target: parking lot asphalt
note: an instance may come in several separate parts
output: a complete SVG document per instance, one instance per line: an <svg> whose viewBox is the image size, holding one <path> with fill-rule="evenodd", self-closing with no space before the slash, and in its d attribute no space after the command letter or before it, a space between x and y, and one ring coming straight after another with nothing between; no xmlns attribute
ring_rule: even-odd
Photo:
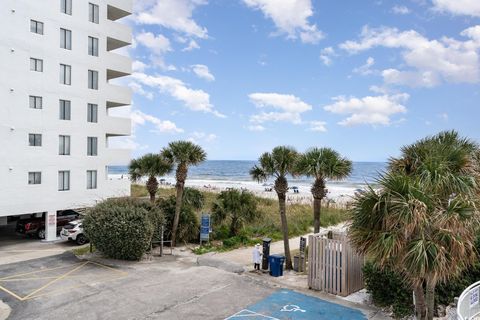
<svg viewBox="0 0 480 320"><path fill-rule="evenodd" d="M338 311L343 315L355 315L355 319L363 319L363 315L360 311L344 307L307 295L291 291L286 295L282 293L282 289L256 277L236 274L215 268L197 265L196 258L191 256L166 256L143 262L109 264L108 260L102 261L88 261L80 260L71 253L64 253L59 255L0 266L0 299L12 308L9 319L122 319L193 319L235 319L239 318L258 319L337 319L330 317L319 318L318 315L326 310Z"/></svg>
<svg viewBox="0 0 480 320"><path fill-rule="evenodd" d="M19 234L15 232L15 224L12 224L4 226L0 226L0 265L13 263L27 260L40 258L59 254L78 246L72 242L62 241L46 242L36 238Z"/></svg>

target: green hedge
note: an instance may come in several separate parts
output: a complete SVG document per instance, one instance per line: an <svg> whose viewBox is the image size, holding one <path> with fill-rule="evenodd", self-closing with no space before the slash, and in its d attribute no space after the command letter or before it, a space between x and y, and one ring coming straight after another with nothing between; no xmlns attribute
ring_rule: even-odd
<svg viewBox="0 0 480 320"><path fill-rule="evenodd" d="M199 241L199 224L198 219L193 207L187 203L183 203L179 218L179 223L177 231L177 243L195 241ZM171 233L175 212L176 198L175 196L171 196L166 199L160 199L157 203L158 208L161 210L165 219L165 224L164 239L166 240L171 239Z"/></svg>
<svg viewBox="0 0 480 320"><path fill-rule="evenodd" d="M363 268L363 272L366 290L371 294L374 304L381 307L388 307L392 305L395 318L399 318L412 314L414 310L412 292L402 280L400 276L392 271L387 269L382 270L370 262L367 262Z"/></svg>
<svg viewBox="0 0 480 320"><path fill-rule="evenodd" d="M162 217L159 210L146 201L125 198L123 199L112 199L104 201L94 207L88 211L83 221L83 226L85 233L95 247L104 254L110 258L126 260L139 260L148 249L153 237L158 234L159 227L162 222Z"/></svg>

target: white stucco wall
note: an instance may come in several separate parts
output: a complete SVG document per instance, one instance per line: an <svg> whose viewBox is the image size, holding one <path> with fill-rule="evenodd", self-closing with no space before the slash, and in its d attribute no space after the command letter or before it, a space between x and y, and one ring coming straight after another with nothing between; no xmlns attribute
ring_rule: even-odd
<svg viewBox="0 0 480 320"><path fill-rule="evenodd" d="M107 69L131 73L131 60L114 52L106 52L107 37L116 38L127 42L131 42L131 29L120 21L107 21L107 5L118 6L125 11L131 12L131 0L90 0L100 6L100 21L98 25L88 21L88 1L73 0L72 16L60 12L60 0L2 0L0 11L1 24L0 35L0 216L78 208L89 206L102 199L130 194L128 181L107 180L106 165L127 165L130 159L130 150L108 149L107 135L129 135L131 130L131 119L107 116L107 105L129 105L131 100L130 88L110 85L106 79ZM72 65L71 86L61 85L59 79L60 63ZM59 120L59 99L71 100L71 121ZM70 191L58 191L58 170L70 170ZM60 28L72 30L72 50L60 49ZM71 135L71 156L59 155L59 135ZM99 90L87 89L88 69L99 71ZM98 170L98 188L91 190L87 189L86 170ZM99 37L99 57L88 56L88 36ZM87 103L98 104L98 123L87 123ZM87 139L90 135L98 138L98 156L87 156ZM28 133L41 133L43 142L41 147L29 147L28 142ZM32 171L42 171L42 181L41 185L28 185L28 173ZM29 95L43 96L43 109L29 109ZM30 32L30 18L44 23L44 35ZM43 72L30 71L30 57L43 59Z"/></svg>

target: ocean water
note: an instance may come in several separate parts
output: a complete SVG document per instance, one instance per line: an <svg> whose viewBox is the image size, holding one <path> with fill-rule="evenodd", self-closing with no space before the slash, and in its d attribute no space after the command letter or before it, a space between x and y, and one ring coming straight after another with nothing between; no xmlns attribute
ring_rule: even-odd
<svg viewBox="0 0 480 320"><path fill-rule="evenodd" d="M189 168L188 176L188 180L195 185L202 185L215 184L239 186L257 184L250 178L249 171L256 163L256 161L218 160L209 160L197 166ZM386 163L380 162L354 162L351 175L342 181L329 181L328 184L332 186L355 188L364 186L366 183L373 184L380 173L384 171L386 167ZM289 186L306 186L311 184L314 179L305 177L289 177ZM128 173L128 167L124 166L113 166L109 168L109 174L124 175ZM164 178L169 182L174 182L174 172ZM266 183L271 183L274 181L269 181Z"/></svg>

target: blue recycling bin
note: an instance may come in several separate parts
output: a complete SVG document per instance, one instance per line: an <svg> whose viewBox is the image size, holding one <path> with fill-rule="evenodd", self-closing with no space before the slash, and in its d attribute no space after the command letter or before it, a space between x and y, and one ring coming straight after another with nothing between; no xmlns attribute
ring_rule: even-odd
<svg viewBox="0 0 480 320"><path fill-rule="evenodd" d="M269 274L274 277L284 276L283 275L283 265L285 260L285 256L279 255L270 255L269 258L270 271Z"/></svg>

